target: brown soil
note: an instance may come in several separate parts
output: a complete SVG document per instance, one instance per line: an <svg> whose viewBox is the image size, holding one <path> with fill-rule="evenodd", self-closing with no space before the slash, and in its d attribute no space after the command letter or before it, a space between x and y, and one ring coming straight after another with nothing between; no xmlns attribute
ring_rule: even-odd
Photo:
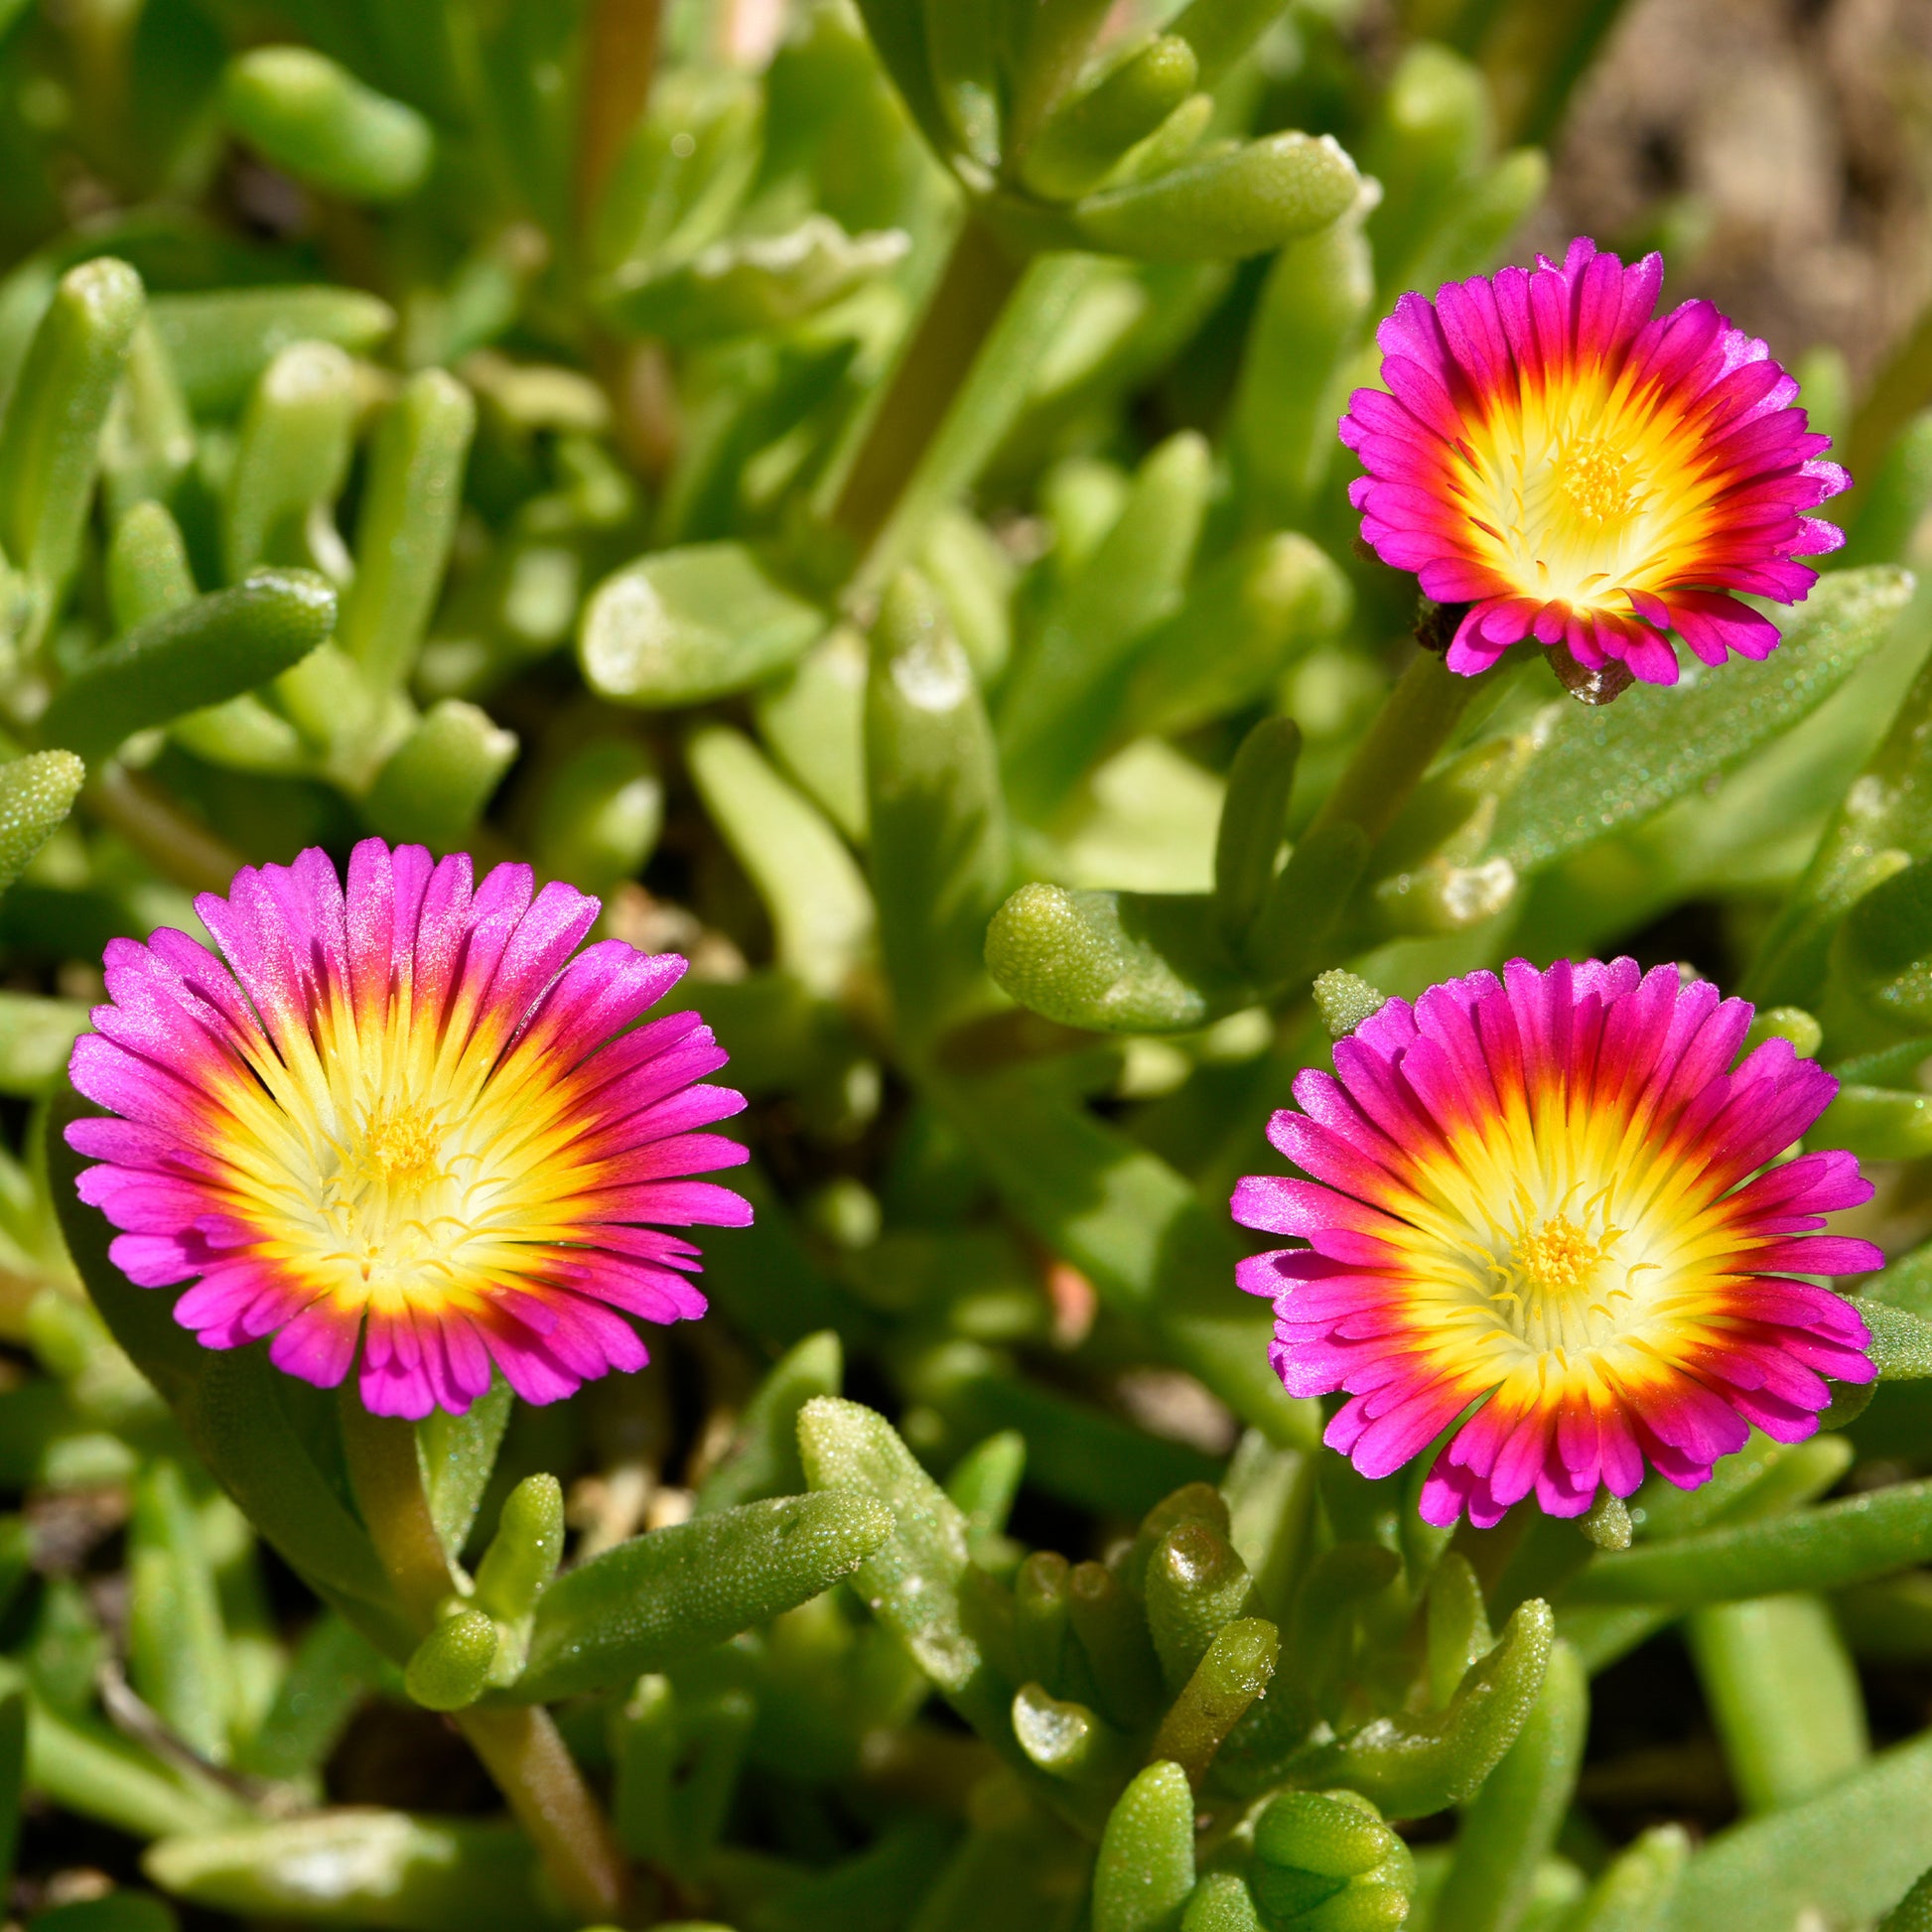
<svg viewBox="0 0 1932 1932"><path fill-rule="evenodd" d="M1707 294L1788 362L1820 343L1842 348L1861 387L1932 297L1932 0L1633 0L1580 88L1558 148L1552 196L1531 228L1534 245L1555 249L1579 231L1623 248L1664 246L1676 294Z"/></svg>

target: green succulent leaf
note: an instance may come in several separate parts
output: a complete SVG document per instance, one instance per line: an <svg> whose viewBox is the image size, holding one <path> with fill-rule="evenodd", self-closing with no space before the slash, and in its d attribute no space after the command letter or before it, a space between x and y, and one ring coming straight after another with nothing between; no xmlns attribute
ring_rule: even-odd
<svg viewBox="0 0 1932 1932"><path fill-rule="evenodd" d="M429 122L406 103L381 95L328 57L304 47L259 47L231 62L222 81L222 105L232 127L273 162L307 183L360 202L385 203L408 197L421 185L433 160L435 144Z"/></svg>
<svg viewBox="0 0 1932 1932"><path fill-rule="evenodd" d="M1679 1825L1666 1825L1648 1829L1606 1866L1588 1892L1562 1922L1563 1932L1658 1932L1668 1912L1690 1855L1689 1837Z"/></svg>
<svg viewBox="0 0 1932 1932"><path fill-rule="evenodd" d="M137 1479L130 1539L128 1637L130 1677L136 1689L176 1733L211 1763L227 1761L237 1694L213 1566L209 1563L200 1522L179 1463L157 1457Z"/></svg>
<svg viewBox="0 0 1932 1932"><path fill-rule="evenodd" d="M420 841L442 852L456 846L470 833L517 755L518 736L500 727L480 707L460 699L443 699L427 713L381 765L361 804L370 826L395 843Z"/></svg>
<svg viewBox="0 0 1932 1932"><path fill-rule="evenodd" d="M1881 1382L1922 1379L1932 1375L1932 1323L1919 1313L1881 1302L1859 1297L1856 1304L1870 1332L1869 1354Z"/></svg>
<svg viewBox="0 0 1932 1932"><path fill-rule="evenodd" d="M1570 1600L1594 1603L1715 1603L1802 1588L1830 1589L1880 1576L1932 1558L1932 1482L1912 1481L1849 1497L1791 1515L1722 1527L1595 1558L1571 1587Z"/></svg>
<svg viewBox="0 0 1932 1932"><path fill-rule="evenodd" d="M995 979L1022 1004L1063 1025L1124 1034L1190 1032L1253 1001L1254 993L1226 952L1216 900L1209 895L1162 895L1085 891L1038 883L1023 887L1003 904L986 929L986 961Z"/></svg>
<svg viewBox="0 0 1932 1932"><path fill-rule="evenodd" d="M38 640L75 569L100 462L101 432L146 303L141 277L128 264L105 254L69 271L60 281L28 348L0 425L0 549L28 579L35 599L28 638Z"/></svg>
<svg viewBox="0 0 1932 1932"><path fill-rule="evenodd" d="M909 237L896 229L852 236L826 215L814 214L786 233L721 238L686 260L668 263L645 260L617 271L606 287L602 306L620 328L684 344L696 344L787 328L849 296L899 263L907 251Z"/></svg>
<svg viewBox="0 0 1932 1932"><path fill-rule="evenodd" d="M1447 1882L1437 1901L1435 1924L1440 1932L1496 1932L1517 1922L1529 1904L1540 1872L1571 1803L1581 1768L1590 1705L1583 1664L1561 1640L1552 1647L1541 1689L1520 1732L1464 1810Z"/></svg>
<svg viewBox="0 0 1932 1932"><path fill-rule="evenodd" d="M1139 1774L1114 1807L1103 1836L1095 1867L1093 1907L1094 1932L1168 1932L1180 1924L1180 1914L1195 1881L1192 1792L1179 1765L1158 1761Z"/></svg>
<svg viewBox="0 0 1932 1932"><path fill-rule="evenodd" d="M594 691L615 702L654 709L688 705L751 687L788 666L825 632L828 623L820 610L781 587L744 545L719 543L654 553L623 568L600 584L583 606L578 647L586 680Z"/></svg>
<svg viewBox="0 0 1932 1932"><path fill-rule="evenodd" d="M0 767L0 890L13 883L70 810L86 774L82 761L69 751L53 751L28 755Z"/></svg>
<svg viewBox="0 0 1932 1932"><path fill-rule="evenodd" d="M417 1817L398 1812L358 1808L203 1834L164 1837L145 1854L144 1868L155 1884L192 1903L252 1917L299 1915L305 1922L414 1932L451 1932L483 1923L512 1932L551 1932L571 1922L546 1895L529 1839L513 1827Z"/></svg>
<svg viewBox="0 0 1932 1932"><path fill-rule="evenodd" d="M439 1409L418 1426L418 1445L431 1512L441 1541L453 1558L461 1554L483 1498L509 1419L513 1396L508 1384L498 1375L487 1390L460 1417Z"/></svg>
<svg viewBox="0 0 1932 1932"><path fill-rule="evenodd" d="M1329 137L1285 132L1209 154L1146 181L1096 194L1073 206L1073 221L1086 244L1144 259L1190 261L1260 254L1327 225L1355 204L1361 181L1345 152Z"/></svg>
<svg viewBox="0 0 1932 1932"><path fill-rule="evenodd" d="M159 294L151 299L147 313L189 405L200 412L215 413L239 406L269 364L284 349L300 342L324 342L356 355L377 347L396 326L395 311L372 295L337 285L281 284L265 288L225 290L208 294Z"/></svg>
<svg viewBox="0 0 1932 1932"><path fill-rule="evenodd" d="M829 1493L753 1502L630 1539L570 1572L547 1589L538 1601L530 1635L528 1661L513 1693L520 1701L539 1702L627 1683L643 1672L662 1668L812 1598L859 1567L894 1534L894 1511L863 1493Z"/></svg>
<svg viewBox="0 0 1932 1932"><path fill-rule="evenodd" d="M428 1709L441 1712L460 1711L477 1702L488 1687L499 1644L499 1628L486 1613L475 1609L461 1611L438 1624L413 1651L405 1668L405 1685L412 1700Z"/></svg>
<svg viewBox="0 0 1932 1932"><path fill-rule="evenodd" d="M480 1606L503 1623L514 1623L526 1615L554 1579L563 1553L565 1530L565 1500L557 1478L545 1472L522 1478L505 1498L495 1533L483 1555L476 1576L476 1599Z"/></svg>
<svg viewBox="0 0 1932 1932"><path fill-rule="evenodd" d="M1696 673L1688 665L1677 688L1634 687L1611 706L1565 706L1502 808L1491 849L1523 871L1534 870L1625 823L1647 816L1711 777L1725 772L1822 703L1886 637L1912 592L1909 574L1885 566L1828 576L1786 625L1784 641L1763 663L1731 662L1716 672Z"/></svg>
<svg viewBox="0 0 1932 1932"><path fill-rule="evenodd" d="M400 685L412 671L445 577L461 505L465 465L476 424L476 405L469 389L441 370L425 370L411 378L385 413L376 434L355 536L356 575L342 604L338 642L379 690Z"/></svg>
<svg viewBox="0 0 1932 1932"><path fill-rule="evenodd" d="M1661 1923L1664 1932L1784 1932L1807 1911L1854 1919L1890 1908L1932 1860L1932 1737L1923 1736L1889 1750L1811 1799L1722 1832L1692 1858Z"/></svg>
<svg viewBox="0 0 1932 1932"><path fill-rule="evenodd" d="M135 628L94 657L60 690L40 722L43 739L90 760L102 759L134 733L256 689L302 660L332 633L337 618L337 594L322 578L305 571L263 570L231 589L208 594Z"/></svg>
<svg viewBox="0 0 1932 1932"><path fill-rule="evenodd" d="M1688 1642L1741 1801L1748 1811L1766 1811L1806 1797L1862 1764L1869 1750L1863 1695L1851 1656L1825 1601L1810 1593L1794 1593L1711 1606L1695 1611L1686 1623ZM1763 1695L1768 1683L1781 1687L1776 1699Z"/></svg>
<svg viewBox="0 0 1932 1932"><path fill-rule="evenodd" d="M762 897L775 929L777 963L810 991L829 997L839 994L873 945L877 912L868 885L850 851L823 814L772 768L751 740L727 725L702 726L686 744L686 766L720 832Z"/></svg>
<svg viewBox="0 0 1932 1932"><path fill-rule="evenodd" d="M1878 1932L1925 1932L1925 1928L1932 1923L1932 1871L1927 1871L1893 1910L1879 1923Z"/></svg>
<svg viewBox="0 0 1932 1932"><path fill-rule="evenodd" d="M913 1038L928 1036L956 1013L979 981L982 938L1011 873L1006 816L992 732L968 658L955 637L941 603L923 579L908 571L896 581L880 614L867 688L866 731L872 879L880 916L880 942L901 1025Z"/></svg>
<svg viewBox="0 0 1932 1932"><path fill-rule="evenodd" d="M1496 1646L1469 1671L1446 1710L1433 1718L1383 1717L1331 1743L1315 1745L1290 1760L1289 1770L1304 1785L1343 1785L1371 1799L1386 1815L1423 1817L1473 1795L1519 1737L1538 1704L1552 1655L1555 1621L1547 1604L1534 1598L1513 1612Z"/></svg>
<svg viewBox="0 0 1932 1932"><path fill-rule="evenodd" d="M890 1519L890 1532L873 1543L855 1578L856 1587L941 1693L990 1738L1008 1734L1008 1696L987 1656L962 1592L969 1566L968 1528L963 1513L919 1465L888 1421L865 1406L829 1395L806 1402L798 1417L799 1446L806 1475L817 1497L873 1498L868 1524Z"/></svg>

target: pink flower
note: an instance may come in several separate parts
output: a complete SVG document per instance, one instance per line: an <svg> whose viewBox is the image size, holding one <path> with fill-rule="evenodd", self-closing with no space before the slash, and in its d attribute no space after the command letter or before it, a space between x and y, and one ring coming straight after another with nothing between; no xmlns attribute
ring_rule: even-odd
<svg viewBox="0 0 1932 1932"><path fill-rule="evenodd" d="M1532 1489L1547 1513L1584 1513L1601 1488L1627 1497L1651 1464L1678 1486L1694 1487L1756 1427L1786 1443L1811 1436L1830 1395L1824 1377L1869 1383L1868 1330L1845 1299L1791 1275L1848 1275L1883 1264L1869 1242L1818 1233L1828 1212L1864 1202L1872 1192L1849 1153L1813 1152L1773 1167L1836 1093L1836 1079L1773 1036L1734 1066L1753 1009L1707 984L1622 959L1535 969L1523 960L1433 988L1414 1005L1394 999L1334 1048L1335 1076L1305 1070L1268 1130L1274 1147L1313 1179L1249 1176L1234 1190L1234 1218L1299 1242L1241 1264L1240 1286L1275 1301L1274 1366L1294 1396L1348 1392L1324 1439L1371 1478L1395 1472L1477 1404L1438 1457L1421 1496L1426 1520L1490 1526Z"/></svg>
<svg viewBox="0 0 1932 1932"><path fill-rule="evenodd" d="M1417 573L1424 593L1443 604L1467 605L1447 657L1449 669L1475 675L1517 642L1562 643L1586 670L1617 658L1640 680L1674 684L1679 664L1666 632L1675 632L1704 663L1767 655L1780 641L1775 624L1728 594L1747 591L1787 605L1805 599L1817 573L1793 558L1837 549L1845 539L1832 523L1803 514L1850 484L1846 471L1822 458L1830 439L1808 431L1795 380L1708 302L1693 301L1655 317L1664 264L1656 253L1631 266L1578 238L1560 267L1549 261L1444 287L1433 302L1406 294L1378 333L1385 389L1355 390L1338 431L1369 473L1350 486L1365 537L1386 564Z"/></svg>
<svg viewBox="0 0 1932 1932"><path fill-rule="evenodd" d="M175 1317L209 1347L235 1347L268 1335L275 1365L321 1387L341 1384L360 1351L360 1396L370 1412L420 1418L437 1406L459 1415L490 1385L492 1363L525 1401L549 1403L613 1369L636 1370L648 1357L629 1317L662 1323L703 1313L696 1247L666 1227L750 1224L751 1208L736 1192L687 1176L743 1163L745 1149L703 1129L743 1109L739 1093L700 1083L727 1059L695 1013L635 1024L680 978L686 962L606 940L577 953L600 902L560 883L535 894L529 867L498 865L475 888L471 859L367 840L353 850L345 891L323 851L236 875L227 898L205 894L196 905L221 956L167 928L145 945L117 939L104 956L109 996L70 1059L74 1086L116 1117L75 1121L69 1142L102 1164L82 1171L78 1189L120 1229L111 1257L139 1287L178 1288Z"/></svg>

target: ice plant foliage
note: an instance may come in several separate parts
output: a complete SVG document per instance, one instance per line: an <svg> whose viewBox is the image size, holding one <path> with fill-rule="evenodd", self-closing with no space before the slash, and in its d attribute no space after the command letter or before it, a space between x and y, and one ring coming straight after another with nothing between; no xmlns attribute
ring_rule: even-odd
<svg viewBox="0 0 1932 1932"><path fill-rule="evenodd" d="M490 1385L492 1362L526 1401L552 1402L611 1369L638 1369L647 1353L628 1316L661 1323L702 1313L697 1249L669 1226L748 1224L752 1210L736 1192L689 1176L743 1162L741 1146L703 1130L744 1107L739 1093L702 1082L727 1059L694 1012L633 1024L679 980L686 962L608 939L578 952L600 902L561 882L534 893L530 868L503 864L475 884L471 859L369 840L354 848L345 889L325 852L237 873L227 898L205 894L196 905L221 956L174 930L111 944L104 959L109 997L71 1056L74 1086L116 1116L73 1123L70 1144L101 1164L82 1171L79 1189L121 1230L111 1256L135 1284L156 1290L190 1283L174 1312L208 1347L234 1347L268 1335L275 1364L322 1387L341 1384L360 1351L359 1393L369 1411L420 1418L436 1406L460 1414Z"/></svg>
<svg viewBox="0 0 1932 1932"><path fill-rule="evenodd" d="M1427 1520L1490 1525L1531 1490L1550 1514L1580 1515L1602 1487L1628 1496L1651 1463L1676 1485L1694 1487L1757 1426L1782 1442L1809 1437L1830 1397L1824 1377L1870 1382L1866 1327L1845 1299L1791 1275L1844 1275L1882 1264L1871 1243L1818 1232L1826 1215L1871 1194L1849 1153L1814 1151L1773 1167L1836 1093L1835 1078L1773 1036L1735 1064L1753 1010L1664 966L1645 975L1628 959L1474 974L1385 1006L1334 1048L1335 1075L1306 1069L1268 1130L1275 1148L1313 1179L1254 1175L1238 1183L1232 1207L1239 1222L1298 1240L1241 1265L1240 1285L1275 1300L1274 1365L1293 1395L1348 1393L1325 1437L1369 1477L1390 1475L1479 1403L1438 1457L1421 1494Z"/></svg>
<svg viewBox="0 0 1932 1932"><path fill-rule="evenodd" d="M1654 316L1664 265L1654 252L1631 266L1578 238L1563 259L1443 287L1433 302L1408 293L1378 333L1386 390L1357 389L1338 427L1369 473L1350 487L1366 539L1386 564L1417 573L1424 593L1445 604L1466 607L1447 656L1450 669L1473 675L1518 642L1562 643L1586 670L1619 659L1637 679L1669 685L1679 676L1671 630L1705 663L1768 655L1780 639L1775 624L1728 594L1743 591L1788 604L1804 600L1817 574L1795 558L1837 549L1843 533L1806 512L1850 484L1846 471L1822 457L1830 439L1808 431L1795 380L1706 300Z"/></svg>

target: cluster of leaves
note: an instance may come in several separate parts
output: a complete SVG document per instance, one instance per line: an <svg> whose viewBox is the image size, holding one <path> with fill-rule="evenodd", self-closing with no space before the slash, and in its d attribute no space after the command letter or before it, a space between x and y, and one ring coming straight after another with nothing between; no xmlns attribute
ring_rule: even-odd
<svg viewBox="0 0 1932 1932"><path fill-rule="evenodd" d="M0 1163L0 1481L23 1501L0 1532L0 1869L27 1809L22 1908L49 1931L149 1932L173 1909L141 1888L62 1902L71 1848L208 1912L417 1930L581 1923L518 1826L446 1814L432 1771L393 1804L330 1808L356 1714L456 1713L481 1750L547 1706L638 1875L638 1913L758 1932L1022 1930L1786 1932L1805 1914L1928 1923L1932 1731L1873 1755L1856 1664L1932 1661L1932 1253L1908 1254L1865 1290L1885 1387L1798 1449L1757 1441L1695 1494L1647 1488L1626 1512L1447 1540L1420 1523L1408 1483L1360 1481L1268 1369L1265 1312L1234 1295L1227 1184L1268 1160L1259 1126L1329 1040L1311 981L1345 962L1398 993L1503 958L1606 951L1692 903L1775 1029L1846 1081L1818 1139L1884 1163L1932 1156L1932 680L1915 562L1932 493L1932 417L1898 422L1896 382L1853 422L1829 353L1804 370L1815 417L1873 453L1840 556L1773 658L1580 707L1532 663L1456 692L1408 646L1414 588L1355 554L1334 420L1395 295L1489 266L1544 188L1543 139L1615 4L1417 0L1379 41L1347 0L0 0L0 1084L21 1134ZM691 954L694 992L753 1099L755 1228L707 1243L715 1314L635 1377L541 1413L492 1397L419 1432L430 1543L450 1590L423 1636L332 1402L244 1351L208 1354L113 1270L58 1135L63 1067L108 939L177 924L237 866L368 832L513 855L607 897L604 932ZM1670 1826L1615 1852L1577 1801L1591 1676L1681 1626L1745 1819L1697 1852ZM1365 782L1406 746L1419 785Z"/></svg>

